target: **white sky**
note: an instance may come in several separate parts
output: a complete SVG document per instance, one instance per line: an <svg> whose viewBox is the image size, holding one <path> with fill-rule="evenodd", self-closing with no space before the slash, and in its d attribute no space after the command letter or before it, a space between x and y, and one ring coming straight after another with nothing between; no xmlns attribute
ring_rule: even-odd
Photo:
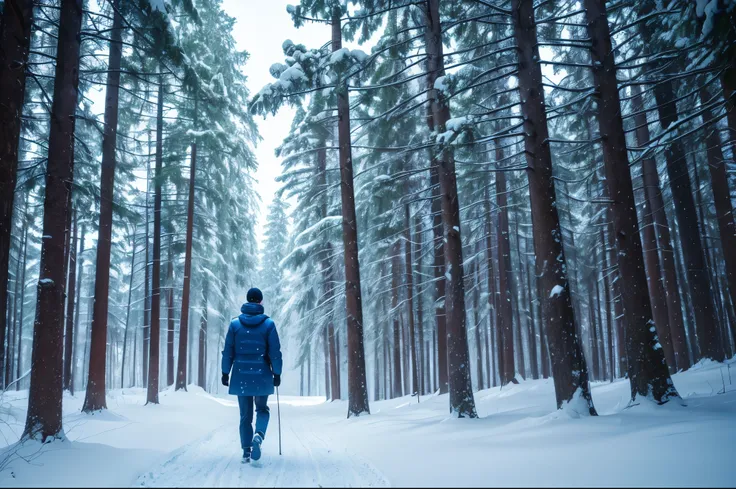
<svg viewBox="0 0 736 489"><path fill-rule="evenodd" d="M238 49L249 51L250 57L244 70L248 78L247 84L252 96L268 83L275 81L269 72L270 65L277 62L283 62L284 56L281 46L284 40L290 39L296 43L301 43L310 48L316 48L330 40L330 26L325 24L308 23L298 29L294 27L290 15L285 11L289 0L223 0L223 10L237 20L233 33ZM255 176L258 181L257 190L262 200L259 221L256 227L258 244L260 248L269 205L280 184L274 180L281 172L280 161L274 156L274 151L288 134L295 111L292 107L285 106L274 116L257 116L255 119L263 139L255 150L259 168Z"/></svg>

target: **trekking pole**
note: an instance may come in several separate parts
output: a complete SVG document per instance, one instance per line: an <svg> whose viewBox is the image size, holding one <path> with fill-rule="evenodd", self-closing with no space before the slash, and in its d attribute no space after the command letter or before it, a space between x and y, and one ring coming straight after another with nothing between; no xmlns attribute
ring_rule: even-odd
<svg viewBox="0 0 736 489"><path fill-rule="evenodd" d="M282 455L281 442L281 438L280 417L280 411L279 392L278 387L276 387L277 405L278 425L279 447L279 455Z"/></svg>

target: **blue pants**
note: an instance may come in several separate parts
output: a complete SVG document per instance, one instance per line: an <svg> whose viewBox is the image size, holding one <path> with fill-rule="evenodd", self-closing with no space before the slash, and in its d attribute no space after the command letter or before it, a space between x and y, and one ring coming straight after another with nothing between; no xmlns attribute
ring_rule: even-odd
<svg viewBox="0 0 736 489"><path fill-rule="evenodd" d="M270 411L267 403L269 395L264 396L238 396L238 400L240 412L240 424L239 428L241 443L241 449L251 449L254 432L252 424L253 422L254 402L255 404L256 418L255 431L261 433L264 438L270 417Z"/></svg>

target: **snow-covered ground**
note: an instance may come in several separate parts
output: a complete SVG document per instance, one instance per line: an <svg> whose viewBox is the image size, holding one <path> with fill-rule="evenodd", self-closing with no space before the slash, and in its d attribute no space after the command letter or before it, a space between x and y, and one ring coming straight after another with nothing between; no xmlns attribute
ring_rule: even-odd
<svg viewBox="0 0 736 489"><path fill-rule="evenodd" d="M727 364L704 363L673 378L686 406L672 404L660 407L645 403L626 409L629 387L626 381L593 384L594 401L601 416L577 418L555 410L552 380L534 381L475 393L481 420L451 419L447 411L447 395L417 399L409 397L371 404L372 415L346 420L347 402L324 403L322 398L281 397L283 456L278 455L276 399L271 397L272 417L261 460L250 465L239 464L238 413L236 399L223 395L214 397L191 385L188 393L163 391L158 406L146 406L144 389L115 390L108 395L108 411L92 415L81 414L82 393L64 398L66 442L17 444L25 418L27 392L6 392L0 405L0 487L31 486L239 486L244 487L331 486L736 486L734 447L736 440L736 385L730 382ZM731 379L736 382L736 363L731 359Z"/></svg>

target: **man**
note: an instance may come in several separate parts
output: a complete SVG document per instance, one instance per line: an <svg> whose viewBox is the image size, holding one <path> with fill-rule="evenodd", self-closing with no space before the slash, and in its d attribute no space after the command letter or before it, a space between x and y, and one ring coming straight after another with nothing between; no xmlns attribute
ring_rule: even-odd
<svg viewBox="0 0 736 489"><path fill-rule="evenodd" d="M270 411L267 404L268 396L274 393L274 388L279 386L283 363L278 334L274 323L264 312L262 291L252 287L247 293L247 302L241 308L242 315L233 319L227 332L222 361L222 384L229 387L229 394L238 396L240 412L240 437L243 454L242 463L249 463L251 459L258 460L261 455L261 445L265 437L270 415ZM253 433L253 419L254 403L256 412L255 435ZM232 379L228 379L232 368Z"/></svg>

